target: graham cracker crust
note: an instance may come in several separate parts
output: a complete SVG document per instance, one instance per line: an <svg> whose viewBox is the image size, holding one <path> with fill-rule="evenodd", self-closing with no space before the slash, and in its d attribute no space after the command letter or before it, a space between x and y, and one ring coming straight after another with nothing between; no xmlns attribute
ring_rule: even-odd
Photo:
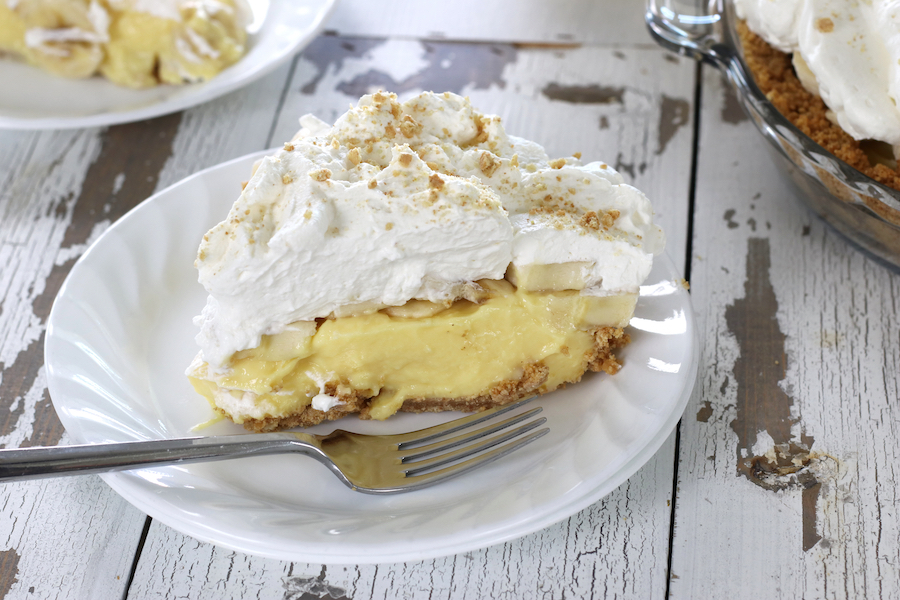
<svg viewBox="0 0 900 600"><path fill-rule="evenodd" d="M517 379L504 380L479 395L453 398L414 398L405 400L399 410L412 413L453 411L476 412L504 405L528 397L554 391L540 388L548 380L549 370L541 361L524 366L521 376ZM335 396L344 403L325 412L317 410L310 406L295 414L284 417L269 417L262 419L246 419L242 424L246 430L259 433L276 431L296 427L309 427L325 421L338 419L351 414L357 414L362 419L369 419L369 402L372 398L371 390L351 390L348 386L329 383L324 387L327 394ZM601 327L591 331L595 344L585 356L585 371L604 372L612 375L618 372L622 365L613 352L630 343L630 338L622 328ZM581 375L575 380L563 383L560 387L580 381ZM217 412L230 419L230 415L216 407Z"/></svg>
<svg viewBox="0 0 900 600"><path fill-rule="evenodd" d="M887 186L900 190L900 170L872 160L875 156L886 153L883 149L869 147L882 144L877 142L856 140L827 118L828 109L822 99L806 90L794 72L791 55L776 50L749 29L743 21L738 21L737 29L744 52L744 59L757 85L776 109L800 130L833 155L864 174Z"/></svg>

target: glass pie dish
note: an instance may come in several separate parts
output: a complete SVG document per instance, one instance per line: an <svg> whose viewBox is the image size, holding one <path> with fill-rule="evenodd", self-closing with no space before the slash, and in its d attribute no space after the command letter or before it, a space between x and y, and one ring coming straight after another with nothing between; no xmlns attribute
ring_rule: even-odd
<svg viewBox="0 0 900 600"><path fill-rule="evenodd" d="M713 65L725 74L735 91L740 104L767 142L766 146L782 174L812 211L856 245L895 267L900 267L900 192L878 182L845 163L823 148L796 127L771 104L757 86L743 58L733 5L729 2L715 0L705 3L686 0L648 0L646 21L652 35L660 45L675 52Z"/></svg>

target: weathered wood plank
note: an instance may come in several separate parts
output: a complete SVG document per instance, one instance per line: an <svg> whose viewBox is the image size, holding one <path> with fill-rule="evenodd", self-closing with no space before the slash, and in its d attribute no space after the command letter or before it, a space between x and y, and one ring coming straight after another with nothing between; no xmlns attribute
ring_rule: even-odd
<svg viewBox="0 0 900 600"><path fill-rule="evenodd" d="M442 3L439 10L436 5L408 0L401 0L377 10L367 0L341 0L325 28L346 36L419 38L495 42L522 42L560 44L595 44L650 43L643 22L644 1L585 2L581 0L521 0L517 2L484 2L469 0Z"/></svg>
<svg viewBox="0 0 900 600"><path fill-rule="evenodd" d="M299 59L274 130L273 145L294 135L298 116L309 111L331 122L352 102L375 86L410 94L422 89L448 90L469 95L476 107L502 115L509 132L541 141L556 156L581 151L586 159L615 160L623 175L652 196L669 238L670 253L679 258L685 254L694 65L668 57L659 49L631 48L523 49L505 45L358 39L324 36L316 40ZM340 567L282 562L248 556L198 543L156 522L152 525L128 596L135 598L246 598L318 597L326 592L335 598L441 598L662 597L665 589L672 487L674 441L670 439L655 457L628 482L600 502L560 524L517 541L466 554L416 563Z"/></svg>
<svg viewBox="0 0 900 600"><path fill-rule="evenodd" d="M670 511L673 439L668 440L652 460L625 484L601 501L564 522L518 540L474 552L423 562L376 565L352 565L332 566L285 562L248 556L200 543L155 522L152 526L128 597L145 599L187 597L194 599L255 598L262 600L293 598L375 599L454 600L469 598L496 598L502 600L526 600L544 598L660 598L664 596L668 547L668 520L658 516Z"/></svg>
<svg viewBox="0 0 900 600"><path fill-rule="evenodd" d="M0 543L6 559L0 565L0 591L7 590L3 598L117 598L123 595L132 564L132 560L146 518L93 475L62 479L4 484L0 509Z"/></svg>
<svg viewBox="0 0 900 600"><path fill-rule="evenodd" d="M737 598L893 598L900 594L897 485L899 407L897 403L900 333L895 317L900 299L900 276L859 253L804 209L778 177L752 124L735 112L718 73L707 71L704 78L699 174L696 203L692 293L706 347L698 389L683 421L671 580L672 598L724 597Z"/></svg>
<svg viewBox="0 0 900 600"><path fill-rule="evenodd" d="M114 213L115 198L100 197L84 181L106 145L103 132L92 131L28 134L3 134L3 191L0 196L0 290L0 401L6 410L0 437L5 448L58 443L63 433L47 396L42 353L44 331L50 305L73 259L83 252L88 242L109 224L109 217L96 212ZM0 584L13 597L24 597L28 590L46 597L72 597L93 591L113 595L122 594L144 517L95 478L78 478L66 481L32 482L5 485L0 493L0 529L3 533L7 555L16 559L4 561ZM95 212L75 219L79 197Z"/></svg>
<svg viewBox="0 0 900 600"><path fill-rule="evenodd" d="M57 444L64 434L47 394L43 358L43 338L51 304L73 262L113 221L155 191L201 168L265 147L289 69L285 67L253 86L188 112L102 130L29 133L0 132L0 318L0 407L5 408L0 425L0 442L6 447ZM24 597L32 587L37 597L116 597L123 594L145 518L94 476L62 481L32 482L3 486L0 529L6 537L4 560L0 560L0 590L9 590L9 597Z"/></svg>

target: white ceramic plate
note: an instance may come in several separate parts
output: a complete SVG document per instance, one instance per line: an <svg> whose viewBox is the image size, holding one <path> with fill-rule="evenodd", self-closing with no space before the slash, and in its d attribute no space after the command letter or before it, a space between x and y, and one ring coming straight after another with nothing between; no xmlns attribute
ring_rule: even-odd
<svg viewBox="0 0 900 600"><path fill-rule="evenodd" d="M386 498L349 491L320 464L301 456L256 457L226 462L149 469L103 475L108 484L139 509L188 535L233 549L286 560L320 563L365 563L416 560L468 551L516 538L555 523L592 504L621 484L652 456L673 429L685 407L697 373L698 349L689 297L668 257L660 257L640 298L631 330L633 341L622 354L626 366L615 376L588 375L581 383L540 398L551 433L517 453L466 476L426 490ZM196 351L192 320L206 300L192 264L201 235L226 215L259 153L223 164L192 176L145 201L112 226L75 265L58 296L49 319L45 355L51 398L74 443L136 440L193 435L189 429L213 416L205 400L194 392L183 373ZM462 416L447 414L399 415L383 423L345 419L339 426L353 431L390 433L413 430ZM202 431L208 435L243 432L236 425L221 422ZM338 427L333 424L312 428L320 433Z"/></svg>
<svg viewBox="0 0 900 600"><path fill-rule="evenodd" d="M180 86L164 85L144 90L134 90L115 85L100 77L78 80L58 78L9 57L0 57L0 80L8 83L0 88L0 129L59 129L103 126L146 119L178 111L206 102L244 86L270 72L298 52L317 34L334 5L335 0L246 0L252 11L252 21L249 27L249 50L242 59L207 82Z"/></svg>

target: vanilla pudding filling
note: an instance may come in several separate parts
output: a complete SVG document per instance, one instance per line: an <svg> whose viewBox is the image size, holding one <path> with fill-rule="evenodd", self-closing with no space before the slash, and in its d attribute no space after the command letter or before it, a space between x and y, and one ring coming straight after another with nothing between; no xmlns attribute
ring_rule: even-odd
<svg viewBox="0 0 900 600"><path fill-rule="evenodd" d="M196 322L201 351L187 372L193 384L219 412L255 431L311 424L352 413L381 420L400 410L479 410L578 381L586 370L617 371L614 350L628 341L623 329L633 313L638 291L664 241L648 200L604 163L583 164L575 157L551 160L538 144L506 135L497 117L478 114L464 97L425 93L401 104L393 94L378 93L364 97L331 127L311 116L303 117L299 134L274 155L261 160L226 219L203 237L196 264L210 298Z"/></svg>
<svg viewBox="0 0 900 600"><path fill-rule="evenodd" d="M579 380L592 360L597 335L619 335L633 312L636 294L601 297L584 296L574 291L535 293L522 291L503 279L479 282L491 293L480 305L463 299L429 317L392 316L397 312L387 309L363 315L325 320L312 337L301 337L290 331L264 338L259 347L235 354L225 375L210 378L206 365L197 365L190 376L193 384L211 403L241 421L293 414L310 406L321 412L351 408L340 397L361 394L368 401L364 412L367 417L383 420L398 411L408 399L471 399L496 389L501 396L504 387L518 384L528 366L546 371L528 392L533 394L551 391L562 384Z"/></svg>

